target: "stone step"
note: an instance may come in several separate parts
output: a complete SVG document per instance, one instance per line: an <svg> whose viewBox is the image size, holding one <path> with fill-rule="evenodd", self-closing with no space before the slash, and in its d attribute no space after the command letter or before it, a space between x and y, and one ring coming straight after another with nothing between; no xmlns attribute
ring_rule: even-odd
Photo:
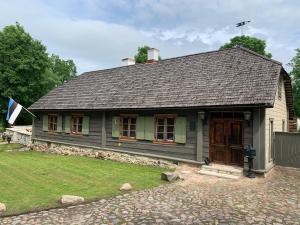
<svg viewBox="0 0 300 225"><path fill-rule="evenodd" d="M224 177L230 178L230 177L234 178L234 177L238 178L242 176L243 174L243 168L239 167L231 166L216 164L212 164L210 165L203 165L200 170L199 172L200 174L211 175L218 175L218 177L222 177L220 176L224 175ZM228 177L227 176L228 174Z"/></svg>
<svg viewBox="0 0 300 225"><path fill-rule="evenodd" d="M240 177L241 176L232 175L230 174L220 173L212 171L204 171L200 170L198 173L202 175L214 176L217 177L229 179L239 179Z"/></svg>

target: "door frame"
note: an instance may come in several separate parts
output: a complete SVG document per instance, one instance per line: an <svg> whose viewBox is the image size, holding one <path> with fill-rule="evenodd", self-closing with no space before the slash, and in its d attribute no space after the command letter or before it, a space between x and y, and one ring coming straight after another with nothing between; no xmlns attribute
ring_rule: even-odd
<svg viewBox="0 0 300 225"><path fill-rule="evenodd" d="M215 161L217 163L223 164L227 165L244 166L244 155L243 151L244 147L244 134L245 130L244 123L244 119L221 118L220 118L210 118L209 123L209 159L213 162L214 162L214 156L215 152L214 147L212 143L214 139L214 129L213 127L215 122L222 122L224 123L224 127L225 143L225 150L226 152L223 161ZM240 123L242 132L242 144L240 145L230 145L229 140L229 135L232 123L236 123L236 122ZM232 153L232 149L235 149L241 151L240 154L242 154L240 161L237 163L232 163L230 159Z"/></svg>

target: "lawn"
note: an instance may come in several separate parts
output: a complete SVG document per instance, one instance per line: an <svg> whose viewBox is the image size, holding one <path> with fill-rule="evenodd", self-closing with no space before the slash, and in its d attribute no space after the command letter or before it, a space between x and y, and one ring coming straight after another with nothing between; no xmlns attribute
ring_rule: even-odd
<svg viewBox="0 0 300 225"><path fill-rule="evenodd" d="M154 187L164 183L160 178L160 174L164 169L155 167L134 165L107 160L102 160L76 156L66 156L35 152L33 151L21 152L17 151L21 146L17 144L0 144L0 202L5 203L7 208L6 215L60 206L59 200L62 194L66 194L82 196L87 200L99 199L117 195L122 193L119 189L122 184L128 182L132 185L134 190L144 189Z"/></svg>

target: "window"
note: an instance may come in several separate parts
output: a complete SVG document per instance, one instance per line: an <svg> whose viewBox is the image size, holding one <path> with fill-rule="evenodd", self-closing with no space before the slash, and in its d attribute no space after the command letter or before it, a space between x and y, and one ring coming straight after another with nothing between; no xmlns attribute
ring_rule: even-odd
<svg viewBox="0 0 300 225"><path fill-rule="evenodd" d="M57 131L57 115L48 115L48 131L53 132Z"/></svg>
<svg viewBox="0 0 300 225"><path fill-rule="evenodd" d="M285 120L283 118L282 123L282 132L285 132Z"/></svg>
<svg viewBox="0 0 300 225"><path fill-rule="evenodd" d="M282 96L282 87L283 83L281 78L280 77L278 84L278 99L281 100Z"/></svg>
<svg viewBox="0 0 300 225"><path fill-rule="evenodd" d="M123 139L136 139L136 116L123 116L119 119L121 120L120 128L120 138Z"/></svg>
<svg viewBox="0 0 300 225"><path fill-rule="evenodd" d="M273 138L274 126L273 119L270 119L269 124L269 163L273 158L273 153L272 148L273 150L272 146L273 148L272 144L273 146Z"/></svg>
<svg viewBox="0 0 300 225"><path fill-rule="evenodd" d="M71 133L76 134L80 134L82 133L82 129L83 117L82 115L72 115L71 120Z"/></svg>
<svg viewBox="0 0 300 225"><path fill-rule="evenodd" d="M160 116L156 116L155 127L155 140L161 142L169 142L171 143L175 141L174 129L175 117L174 115L158 115Z"/></svg>

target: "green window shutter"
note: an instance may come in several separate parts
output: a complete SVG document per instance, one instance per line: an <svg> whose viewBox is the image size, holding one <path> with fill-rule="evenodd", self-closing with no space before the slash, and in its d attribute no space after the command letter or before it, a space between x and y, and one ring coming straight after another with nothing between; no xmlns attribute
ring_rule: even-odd
<svg viewBox="0 0 300 225"><path fill-rule="evenodd" d="M62 116L60 115L58 115L57 120L57 132L62 132Z"/></svg>
<svg viewBox="0 0 300 225"><path fill-rule="evenodd" d="M150 141L154 140L154 117L144 117L145 134L144 137L145 135L145 140L149 140Z"/></svg>
<svg viewBox="0 0 300 225"><path fill-rule="evenodd" d="M65 121L64 126L65 124L64 129L65 133L70 133L70 120L71 120L70 116L65 116Z"/></svg>
<svg viewBox="0 0 300 225"><path fill-rule="evenodd" d="M90 118L88 116L84 116L83 119L82 130L82 134L84 135L88 135L89 133L90 122Z"/></svg>
<svg viewBox="0 0 300 225"><path fill-rule="evenodd" d="M48 115L43 115L43 125L42 130L44 131L48 131Z"/></svg>
<svg viewBox="0 0 300 225"><path fill-rule="evenodd" d="M186 118L184 117L176 117L175 122L175 142L178 143L186 143Z"/></svg>
<svg viewBox="0 0 300 225"><path fill-rule="evenodd" d="M112 118L112 137L117 137L117 139L120 135L120 130L119 132L120 126L119 128L120 124L120 117L116 116Z"/></svg>
<svg viewBox="0 0 300 225"><path fill-rule="evenodd" d="M136 124L137 122L136 127L136 139L143 140L145 139L145 117L139 117L138 115L137 119Z"/></svg>

